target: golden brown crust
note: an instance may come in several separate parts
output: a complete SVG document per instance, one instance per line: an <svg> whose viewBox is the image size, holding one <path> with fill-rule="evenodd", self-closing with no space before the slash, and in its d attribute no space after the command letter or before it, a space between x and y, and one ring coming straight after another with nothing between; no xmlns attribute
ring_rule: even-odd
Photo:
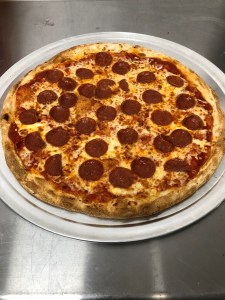
<svg viewBox="0 0 225 300"><path fill-rule="evenodd" d="M15 176L24 188L36 197L49 204L69 210L79 212L98 217L119 219L137 217L148 216L162 211L180 202L192 194L210 178L218 166L223 156L224 150L225 122L225 118L216 95L198 76L180 63L160 53L138 46L134 50L133 46L125 44L96 44L92 45L83 45L72 48L61 53L52 59L29 73L14 87L5 100L2 112L2 120L1 124L3 145L7 164ZM111 199L110 201L90 202L83 201L82 196L77 196L61 190L57 188L42 176L33 172L26 171L21 161L16 152L13 144L8 137L9 126L15 115L15 95L17 87L27 83L39 72L43 70L50 65L72 59L80 59L90 51L94 53L107 50L118 52L121 51L131 51L131 49L148 56L168 60L176 66L201 93L213 109L213 117L214 121L213 130L213 138L211 142L211 149L210 156L206 162L195 177L184 185L178 188L174 187L149 195L149 193L142 192L128 197L121 195Z"/></svg>

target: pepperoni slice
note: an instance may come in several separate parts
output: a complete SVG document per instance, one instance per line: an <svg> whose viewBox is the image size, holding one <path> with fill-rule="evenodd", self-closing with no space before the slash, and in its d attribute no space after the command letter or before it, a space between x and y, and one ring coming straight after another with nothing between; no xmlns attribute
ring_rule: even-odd
<svg viewBox="0 0 225 300"><path fill-rule="evenodd" d="M47 70L46 74L45 75L46 80L51 83L55 83L62 79L64 75L63 72L57 69L53 69L51 70Z"/></svg>
<svg viewBox="0 0 225 300"><path fill-rule="evenodd" d="M111 106L101 106L97 111L96 113L97 117L100 121L110 121L114 120L117 114L117 112L115 108Z"/></svg>
<svg viewBox="0 0 225 300"><path fill-rule="evenodd" d="M74 90L77 85L77 83L74 79L67 77L63 77L59 82L58 84L59 88L60 88L64 90L70 91Z"/></svg>
<svg viewBox="0 0 225 300"><path fill-rule="evenodd" d="M129 90L129 86L126 80L127 79L123 79L119 81L119 86L123 91L128 92Z"/></svg>
<svg viewBox="0 0 225 300"><path fill-rule="evenodd" d="M167 161L164 165L164 170L170 172L187 172L191 170L190 166L187 162L187 161L176 158L175 159L171 159Z"/></svg>
<svg viewBox="0 0 225 300"><path fill-rule="evenodd" d="M17 127L16 123L12 122L14 123L11 123L9 128L8 135L11 140L14 144L20 143L22 140L22 138L18 132L18 125Z"/></svg>
<svg viewBox="0 0 225 300"><path fill-rule="evenodd" d="M164 61L158 58L149 58L149 63L154 66L158 68L158 67L162 67L168 71L175 74L180 74L180 72L177 68L173 63L168 61Z"/></svg>
<svg viewBox="0 0 225 300"><path fill-rule="evenodd" d="M22 124L27 124L25 125L32 124L33 124L37 122L38 120L37 111L34 109L28 109L30 110L25 110L20 113L19 118L19 119Z"/></svg>
<svg viewBox="0 0 225 300"><path fill-rule="evenodd" d="M136 142L138 138L138 134L134 129L127 127L129 128L119 130L117 134L117 136L121 144L132 144Z"/></svg>
<svg viewBox="0 0 225 300"><path fill-rule="evenodd" d="M76 124L76 128L79 133L88 135L95 131L96 127L96 123L94 119L88 117L84 117L84 118L79 119Z"/></svg>
<svg viewBox="0 0 225 300"><path fill-rule="evenodd" d="M51 156L46 160L44 168L46 173L51 176L59 176L63 174L62 167L62 158L60 154L56 154Z"/></svg>
<svg viewBox="0 0 225 300"><path fill-rule="evenodd" d="M109 79L102 79L97 83L97 87L95 92L95 96L100 99L106 99L111 97L112 93L112 92L109 86L112 86L116 83L113 80Z"/></svg>
<svg viewBox="0 0 225 300"><path fill-rule="evenodd" d="M79 94L83 96L88 98L92 98L95 94L95 89L96 89L95 85L87 83L85 84L83 84L79 86L78 90Z"/></svg>
<svg viewBox="0 0 225 300"><path fill-rule="evenodd" d="M77 96L73 93L66 93L62 94L59 98L59 104L63 107L67 108L71 108L71 107L75 106L75 105L77 101Z"/></svg>
<svg viewBox="0 0 225 300"><path fill-rule="evenodd" d="M187 128L191 130L199 130L203 128L204 126L204 124L202 120L198 115L193 114L183 119L182 124Z"/></svg>
<svg viewBox="0 0 225 300"><path fill-rule="evenodd" d="M32 132L28 134L25 138L25 145L27 149L31 151L35 151L35 152L42 149L45 145L44 141L43 140L40 135L40 133L36 131L37 132Z"/></svg>
<svg viewBox="0 0 225 300"><path fill-rule="evenodd" d="M108 148L108 145L103 139L97 138L90 141L86 144L85 149L87 153L88 154L93 157L99 157L103 155L107 152Z"/></svg>
<svg viewBox="0 0 225 300"><path fill-rule="evenodd" d="M173 145L181 148L185 147L189 144L192 143L192 138L191 134L187 131L182 129L176 129L178 130L174 130L171 134L170 137L172 140Z"/></svg>
<svg viewBox="0 0 225 300"><path fill-rule="evenodd" d="M96 64L102 67L107 66L109 66L111 64L113 59L110 53L106 52L100 52L96 54L95 61Z"/></svg>
<svg viewBox="0 0 225 300"><path fill-rule="evenodd" d="M40 92L37 97L37 101L42 104L49 104L53 102L57 99L57 94L51 90L45 90L41 92Z"/></svg>
<svg viewBox="0 0 225 300"><path fill-rule="evenodd" d="M131 168L134 173L138 176L142 178L148 178L152 177L155 172L155 166L154 162L150 159L145 157L141 157L134 159L131 164Z"/></svg>
<svg viewBox="0 0 225 300"><path fill-rule="evenodd" d="M127 168L120 167L116 167L110 172L109 176L109 180L111 184L115 187L123 188L127 188L131 186L132 185L134 181L134 177L131 171Z"/></svg>
<svg viewBox="0 0 225 300"><path fill-rule="evenodd" d="M152 120L155 124L163 126L169 125L173 120L173 118L171 114L168 111L164 110L156 110L152 112L151 117Z"/></svg>
<svg viewBox="0 0 225 300"><path fill-rule="evenodd" d="M62 123L68 120L69 118L70 113L69 109L62 106L55 106L53 107L52 107L49 113L52 118L57 122Z"/></svg>
<svg viewBox="0 0 225 300"><path fill-rule="evenodd" d="M182 80L179 76L171 75L170 76L166 76L168 77L166 78L168 83L173 86L178 87L182 87L184 84L183 78Z"/></svg>
<svg viewBox="0 0 225 300"><path fill-rule="evenodd" d="M119 61L115 63L112 67L112 71L115 73L122 75L124 75L130 71L130 67L129 63L128 63L124 61Z"/></svg>
<svg viewBox="0 0 225 300"><path fill-rule="evenodd" d="M147 90L142 94L142 98L145 103L150 104L154 104L162 102L163 100L162 96L158 91L154 90Z"/></svg>
<svg viewBox="0 0 225 300"><path fill-rule="evenodd" d="M102 176L104 171L103 164L99 161L95 159L90 159L81 164L78 171L80 177L85 180L88 181L95 181L99 180Z"/></svg>
<svg viewBox="0 0 225 300"><path fill-rule="evenodd" d="M34 81L42 81L42 79L46 77L47 71L47 70L43 71L42 71L36 74L34 79L36 80Z"/></svg>
<svg viewBox="0 0 225 300"><path fill-rule="evenodd" d="M93 74L92 70L85 68L80 68L76 70L76 74L79 78L84 79L92 79L94 75L94 72Z"/></svg>
<svg viewBox="0 0 225 300"><path fill-rule="evenodd" d="M198 105L202 106L204 109L210 111L208 112L212 112L212 110L213 110L211 105L204 99L198 99Z"/></svg>
<svg viewBox="0 0 225 300"><path fill-rule="evenodd" d="M111 87L100 85L99 87L99 84L96 88L95 93L96 98L101 99L107 99L111 97L112 93L111 89L109 88Z"/></svg>
<svg viewBox="0 0 225 300"><path fill-rule="evenodd" d="M183 93L179 95L178 96L176 100L176 106L178 109L185 110L189 109L193 107L194 107L195 104L195 100L193 96L192 98L192 96L188 94Z"/></svg>
<svg viewBox="0 0 225 300"><path fill-rule="evenodd" d="M95 91L95 96L100 99L106 99L111 97L112 93L112 92L109 86L112 86L116 83L113 80L109 79L102 79L97 83L97 87Z"/></svg>
<svg viewBox="0 0 225 300"><path fill-rule="evenodd" d="M123 112L124 113L128 115L138 114L141 108L141 106L139 102L135 100L127 100L123 101L121 105L121 109Z"/></svg>
<svg viewBox="0 0 225 300"><path fill-rule="evenodd" d="M106 79L108 78L104 79L100 79L102 80L98 81L97 86L100 87L104 87L105 88L106 87L115 85L115 81L111 79Z"/></svg>
<svg viewBox="0 0 225 300"><path fill-rule="evenodd" d="M60 127L55 128L51 130L46 134L46 138L47 142L54 146L59 147L65 145L69 140L69 133L64 129L60 126Z"/></svg>
<svg viewBox="0 0 225 300"><path fill-rule="evenodd" d="M154 146L155 148L158 152L167 153L172 152L174 149L174 145L172 143L171 138L165 135L161 134L162 135L159 135L155 138L153 144L154 142Z"/></svg>
<svg viewBox="0 0 225 300"><path fill-rule="evenodd" d="M137 82L142 83L150 83L156 80L155 74L152 72L148 71L144 71L140 73L139 73L137 77Z"/></svg>

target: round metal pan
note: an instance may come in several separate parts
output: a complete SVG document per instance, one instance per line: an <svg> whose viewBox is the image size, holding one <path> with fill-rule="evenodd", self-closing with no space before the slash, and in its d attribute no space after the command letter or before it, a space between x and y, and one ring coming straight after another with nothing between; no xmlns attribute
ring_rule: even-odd
<svg viewBox="0 0 225 300"><path fill-rule="evenodd" d="M107 219L101 219L87 216L82 214L69 212L65 210L53 207L40 201L25 191L17 181L7 166L5 161L3 149L1 144L0 149L0 196L3 201L16 212L23 217L33 223L47 230L69 237L85 240L103 242L124 242L141 240L161 236L172 232L191 224L204 216L217 207L224 200L225 182L224 170L225 162L224 158L217 170L210 180L193 195L181 203L157 215L151 217L134 219L124 221ZM121 32L107 32L105 33L97 33L87 34L68 38L48 45L35 51L18 62L9 69L0 79L0 96L2 104L9 89L25 75L30 70L49 59L56 54L70 47L77 45L100 42L121 42L140 45L158 51L175 58L194 71L210 85L214 89L221 100L222 107L225 111L225 76L216 66L206 59L192 50L170 41L156 37L140 34Z"/></svg>

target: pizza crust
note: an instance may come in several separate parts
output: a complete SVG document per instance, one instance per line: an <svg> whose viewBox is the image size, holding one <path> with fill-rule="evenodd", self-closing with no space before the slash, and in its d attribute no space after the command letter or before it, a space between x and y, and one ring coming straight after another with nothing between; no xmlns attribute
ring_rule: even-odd
<svg viewBox="0 0 225 300"><path fill-rule="evenodd" d="M69 194L63 193L60 191L56 191L52 185L47 182L44 178L31 176L24 170L23 166L10 142L8 142L3 138L7 164L19 182L29 193L45 202L54 206L63 208L67 210L83 213L96 217L122 219L137 217L142 217L152 215L158 213L179 203L191 195L201 187L213 174L217 168L223 156L224 152L223 150L224 144L219 144L213 148L211 157L205 164L201 171L192 181L189 181L187 185L178 189L171 188L170 190L165 192L160 196L153 197L144 201L142 199L128 200L121 197L116 200L117 205L115 207L115 201L104 206L104 203L92 203L86 204L75 197L73 197ZM7 128L4 125L3 128ZM3 137L4 135L4 129L3 131Z"/></svg>
<svg viewBox="0 0 225 300"><path fill-rule="evenodd" d="M191 180L186 185L179 188L172 188L145 198L145 192L136 197L127 197L119 196L109 201L93 202L85 203L82 198L62 191L58 189L44 178L39 175L25 171L24 167L15 150L13 144L8 137L8 133L10 122L14 117L15 107L15 94L18 86L28 83L33 77L37 73L56 62L61 62L72 57L74 59L81 59L86 53L90 51L94 53L105 50L116 51L129 51L133 46L125 44L93 44L95 45L77 46L61 53L49 61L30 72L14 87L5 100L2 112L2 120L1 125L3 146L5 154L6 161L10 169L23 187L30 193L39 199L49 204L72 211L84 213L96 217L122 219L147 216L158 213L182 201L191 195L211 177L217 168L223 156L225 147L224 141L225 133L225 118L218 99L214 91L210 88L192 71L173 59L169 58L181 71L199 90L205 99L210 103L213 108L213 115L214 123L210 157L201 168L199 173ZM164 55L136 45L137 52L141 52L148 56L164 59L169 59Z"/></svg>

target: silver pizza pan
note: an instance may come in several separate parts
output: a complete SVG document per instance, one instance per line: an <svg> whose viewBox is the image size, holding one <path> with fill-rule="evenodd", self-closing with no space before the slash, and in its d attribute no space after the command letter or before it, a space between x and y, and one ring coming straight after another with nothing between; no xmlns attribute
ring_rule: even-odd
<svg viewBox="0 0 225 300"><path fill-rule="evenodd" d="M0 146L0 197L10 208L23 217L33 223L49 231L60 234L64 236L85 240L101 242L123 242L134 241L152 238L168 234L185 227L193 223L206 215L221 204L224 199L225 185L225 177L224 173L225 161L225 157L222 161L218 169L208 182L203 186L193 195L181 203L157 215L151 217L134 219L124 221L107 219L101 219L87 216L82 214L69 212L65 210L53 207L40 201L25 191L15 178L7 166L5 160L1 143ZM224 73L208 60L197 53L185 47L170 41L156 37L141 34L122 32L105 32L88 34L67 38L48 45L37 50L25 57L10 68L0 79L0 91L1 107L9 89L25 75L29 71L38 65L46 61L58 53L73 46L84 44L100 42L121 42L139 45L164 53L175 58L194 71L201 77L215 90L221 101L222 108L225 112L225 77Z"/></svg>

